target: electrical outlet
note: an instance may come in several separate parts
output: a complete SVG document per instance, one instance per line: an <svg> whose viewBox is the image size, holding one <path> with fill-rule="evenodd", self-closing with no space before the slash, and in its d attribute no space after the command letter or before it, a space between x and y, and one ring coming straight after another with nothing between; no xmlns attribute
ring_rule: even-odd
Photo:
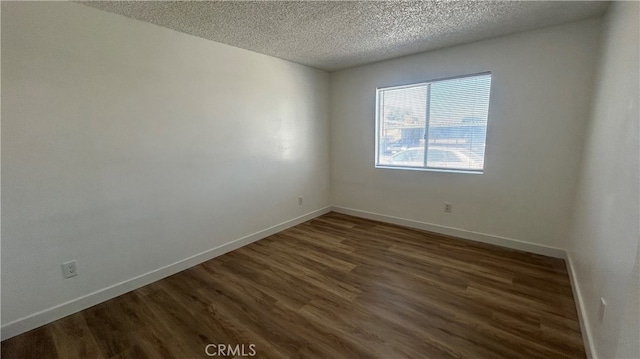
<svg viewBox="0 0 640 359"><path fill-rule="evenodd" d="M61 265L62 267L63 278L69 278L77 276L77 265L75 260L73 261L66 262Z"/></svg>
<svg viewBox="0 0 640 359"><path fill-rule="evenodd" d="M447 213L451 213L452 211L452 204L450 203L444 203L444 212Z"/></svg>
<svg viewBox="0 0 640 359"><path fill-rule="evenodd" d="M298 205L302 205L303 203L303 198L304 197L300 196L298 198Z"/></svg>
<svg viewBox="0 0 640 359"><path fill-rule="evenodd" d="M600 303L599 307L598 316L599 322L602 323L605 315L606 307L607 304L605 299L602 296L600 299Z"/></svg>

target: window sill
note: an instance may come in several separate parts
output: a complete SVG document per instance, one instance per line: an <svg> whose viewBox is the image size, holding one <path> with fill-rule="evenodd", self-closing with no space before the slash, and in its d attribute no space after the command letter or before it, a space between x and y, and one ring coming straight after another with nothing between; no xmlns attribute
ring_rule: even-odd
<svg viewBox="0 0 640 359"><path fill-rule="evenodd" d="M404 170L412 171L433 172L454 173L469 174L480 175L484 174L484 170L467 170L451 169L429 168L405 167L398 166L380 165L376 165L375 168L378 169Z"/></svg>

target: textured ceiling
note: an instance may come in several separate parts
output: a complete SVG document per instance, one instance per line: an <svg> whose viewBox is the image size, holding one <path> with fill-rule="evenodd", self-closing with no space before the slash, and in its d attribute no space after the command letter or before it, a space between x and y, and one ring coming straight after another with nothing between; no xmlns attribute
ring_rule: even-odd
<svg viewBox="0 0 640 359"><path fill-rule="evenodd" d="M211 1L90 1L83 4L155 24L200 37L292 61L320 69L331 71L439 48L522 31L579 20L603 14L609 2L555 1L436 1L359 1L355 2L307 1Z"/></svg>

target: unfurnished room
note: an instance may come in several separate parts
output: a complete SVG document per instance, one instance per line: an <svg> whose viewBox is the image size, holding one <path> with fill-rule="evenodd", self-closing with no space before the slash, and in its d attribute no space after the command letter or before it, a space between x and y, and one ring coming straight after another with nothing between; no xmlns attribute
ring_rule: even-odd
<svg viewBox="0 0 640 359"><path fill-rule="evenodd" d="M1 156L0 321L1 358L448 358L640 358L640 1L271 1L0 1Z"/></svg>

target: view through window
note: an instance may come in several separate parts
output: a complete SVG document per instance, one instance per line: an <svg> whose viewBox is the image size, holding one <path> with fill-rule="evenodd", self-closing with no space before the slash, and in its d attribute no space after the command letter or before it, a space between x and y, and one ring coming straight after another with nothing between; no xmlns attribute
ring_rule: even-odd
<svg viewBox="0 0 640 359"><path fill-rule="evenodd" d="M485 73L468 76L434 81L404 86L377 89L376 140L377 149L376 160L376 167L387 167L482 172L484 168L484 159L491 81L491 73Z"/></svg>

